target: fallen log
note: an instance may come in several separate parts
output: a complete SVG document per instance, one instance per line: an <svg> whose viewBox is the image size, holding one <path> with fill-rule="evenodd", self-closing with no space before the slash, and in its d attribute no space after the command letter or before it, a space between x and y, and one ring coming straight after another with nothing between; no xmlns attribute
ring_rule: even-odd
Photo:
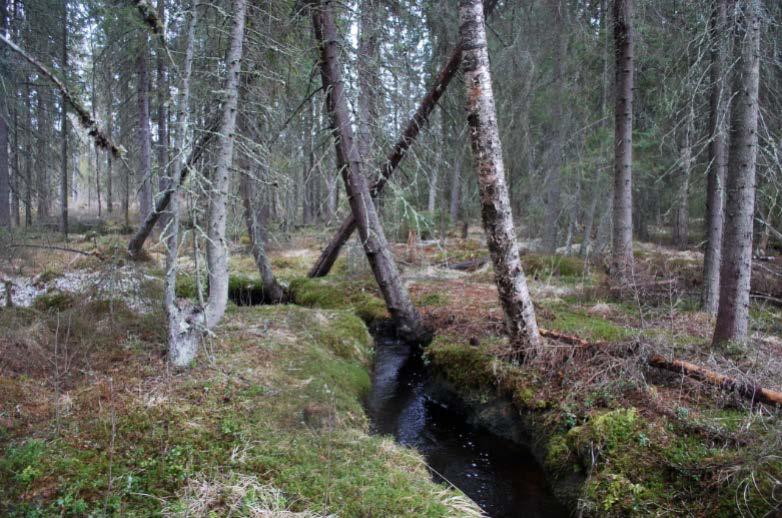
<svg viewBox="0 0 782 518"><path fill-rule="evenodd" d="M441 265L453 270L464 271L472 271L476 270L480 268L489 262L489 256L484 256L482 257L476 258L456 263L446 264L448 263L441 263Z"/></svg>
<svg viewBox="0 0 782 518"><path fill-rule="evenodd" d="M782 406L782 392L766 389L754 383L744 382L716 372L683 360L668 360L659 355L653 355L648 360L648 364L657 368L673 372L679 373L725 390L736 392L745 398L755 402L760 402L772 405Z"/></svg>

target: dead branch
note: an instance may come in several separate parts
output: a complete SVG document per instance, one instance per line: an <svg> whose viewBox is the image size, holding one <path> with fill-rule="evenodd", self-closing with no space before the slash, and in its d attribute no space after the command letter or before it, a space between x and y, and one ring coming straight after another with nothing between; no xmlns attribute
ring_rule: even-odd
<svg viewBox="0 0 782 518"><path fill-rule="evenodd" d="M20 243L16 244L12 244L8 247L13 248L31 248L53 250L62 251L72 253L80 254L86 256L91 256L96 257L101 260L103 260L102 255L95 251L91 252L88 252L76 249L52 245L43 245L33 244Z"/></svg>
<svg viewBox="0 0 782 518"><path fill-rule="evenodd" d="M74 97L63 82L57 77L46 67L24 50L11 41L4 35L0 34L0 41L21 56L40 72L44 76L54 84L74 110L81 125L88 133L98 147L108 150L117 158L121 158L124 154L125 149L114 144L106 133L101 130L89 111Z"/></svg>
<svg viewBox="0 0 782 518"><path fill-rule="evenodd" d="M716 372L683 360L668 360L659 355L653 355L647 361L649 365L661 369L679 373L725 390L736 392L747 399L756 402L782 406L782 392L763 388L754 383L744 382Z"/></svg>

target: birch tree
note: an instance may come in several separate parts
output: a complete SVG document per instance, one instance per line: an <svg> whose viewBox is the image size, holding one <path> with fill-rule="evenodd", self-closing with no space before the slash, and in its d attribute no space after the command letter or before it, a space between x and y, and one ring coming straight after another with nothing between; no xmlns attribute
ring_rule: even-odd
<svg viewBox="0 0 782 518"><path fill-rule="evenodd" d="M461 46L462 50L462 66L467 93L467 110L474 167L478 180L482 210L482 220L494 269L496 282L512 346L517 354L522 355L525 349L539 345L540 338L533 306L520 259L506 182L490 73L483 7L481 0L461 0L459 10Z"/></svg>

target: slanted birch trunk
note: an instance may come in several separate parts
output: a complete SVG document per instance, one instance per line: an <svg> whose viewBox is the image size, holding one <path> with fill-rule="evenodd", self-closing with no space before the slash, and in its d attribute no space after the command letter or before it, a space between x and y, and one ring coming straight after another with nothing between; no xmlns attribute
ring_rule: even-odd
<svg viewBox="0 0 782 518"><path fill-rule="evenodd" d="M736 70L737 74L732 110L729 158L727 171L724 234L720 275L720 295L713 344L746 340L748 333L751 271L752 267L752 243L754 212L756 167L758 150L758 134L760 55L761 9L759 0L739 0L737 7L736 45L740 52Z"/></svg>
<svg viewBox="0 0 782 518"><path fill-rule="evenodd" d="M467 110L474 166L478 180L482 210L482 219L488 245L494 268L496 282L512 346L518 355L522 356L525 350L541 343L533 306L520 260L504 171L489 64L489 60L484 21L484 12L481 0L461 0L459 10L463 70L467 93Z"/></svg>
<svg viewBox="0 0 782 518"><path fill-rule="evenodd" d="M361 242L392 319L400 336L414 342L425 342L429 337L402 281L390 250L371 195L367 180L362 171L362 161L354 139L339 61L339 38L332 12L333 4L332 0L322 0L319 4L312 8L313 27L320 51L322 81L333 128L336 135L335 144L339 162L344 165L342 175L353 215L357 223Z"/></svg>

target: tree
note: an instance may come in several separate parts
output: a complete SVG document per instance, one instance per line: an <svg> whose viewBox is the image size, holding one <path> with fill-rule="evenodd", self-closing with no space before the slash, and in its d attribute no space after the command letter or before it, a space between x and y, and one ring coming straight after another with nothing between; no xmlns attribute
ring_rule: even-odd
<svg viewBox="0 0 782 518"><path fill-rule="evenodd" d="M4 99L0 99L0 228L4 228L8 229L11 227L10 196L9 157L8 151L9 135L7 120L8 110ZM8 17L6 4L5 0L0 0L0 24L3 34L7 34L8 22ZM5 52L0 53L0 72L3 72L3 77L6 77L5 64L3 63L5 56Z"/></svg>
<svg viewBox="0 0 782 518"><path fill-rule="evenodd" d="M519 254L506 182L492 87L484 22L484 12L481 0L461 0L459 8L463 71L467 94L467 116L469 123L474 167L478 180L482 209L482 220L493 265L500 299L504 311L511 342L515 352L522 354L525 349L539 345L540 339L533 305L528 290Z"/></svg>
<svg viewBox="0 0 782 518"><path fill-rule="evenodd" d="M615 64L615 145L614 168L612 257L611 274L616 281L623 281L628 278L633 266L632 219L632 141L634 70L634 44L632 18L633 8L632 0L614 0L613 7Z"/></svg>
<svg viewBox="0 0 782 518"><path fill-rule="evenodd" d="M151 146L151 136L149 118L149 85L148 62L148 49L146 32L141 39L141 46L138 52L136 64L137 70L137 93L138 121L137 132L139 155L139 164L137 173L139 186L138 194L140 215L142 222L152 210Z"/></svg>
<svg viewBox="0 0 782 518"><path fill-rule="evenodd" d="M416 342L422 342L428 339L427 333L402 281L390 250L365 177L362 171L362 162L353 135L339 61L339 40L333 15L331 0L321 0L319 6L312 9L313 26L320 53L320 63L323 88L327 95L327 104L335 137L336 151L353 216L356 221L364 250L398 333L401 337Z"/></svg>
<svg viewBox="0 0 782 518"><path fill-rule="evenodd" d="M756 167L758 148L758 125L759 103L761 6L759 0L738 0L736 10L736 47L739 52L732 105L729 158L727 171L724 232L720 273L720 292L713 344L717 345L729 341L742 341L747 338L749 318L750 284L752 265L752 242L754 215Z"/></svg>
<svg viewBox="0 0 782 518"><path fill-rule="evenodd" d="M702 303L703 310L713 315L717 313L720 281L719 277L724 216L723 212L725 171L726 167L725 132L725 101L723 91L724 71L726 55L727 11L727 0L713 0L709 31L710 43L710 79L709 142L706 219L706 246L704 257Z"/></svg>
<svg viewBox="0 0 782 518"><path fill-rule="evenodd" d="M68 129L67 100L65 90L61 94L61 134L62 144L61 165L61 184L60 188L61 206L60 230L67 239L68 233L68 163L69 159L68 150ZM68 2L63 0L62 7L62 47L61 62L63 81L67 88L68 58Z"/></svg>

